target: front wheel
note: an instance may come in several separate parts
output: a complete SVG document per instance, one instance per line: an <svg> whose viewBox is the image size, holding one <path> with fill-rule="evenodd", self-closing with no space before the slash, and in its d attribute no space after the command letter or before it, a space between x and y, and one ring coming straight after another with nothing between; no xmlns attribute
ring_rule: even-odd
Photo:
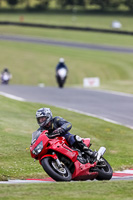
<svg viewBox="0 0 133 200"><path fill-rule="evenodd" d="M98 172L98 176L95 178L98 180L110 180L112 178L113 172L113 171L109 163L102 157L97 164L97 165L94 169L93 171Z"/></svg>
<svg viewBox="0 0 133 200"><path fill-rule="evenodd" d="M53 178L54 180L59 181L71 181L71 179L72 177L70 172L68 168L67 168L63 163L61 167L58 167L58 166L55 160L51 157L48 157L44 158L41 162L41 164L43 168L49 176Z"/></svg>

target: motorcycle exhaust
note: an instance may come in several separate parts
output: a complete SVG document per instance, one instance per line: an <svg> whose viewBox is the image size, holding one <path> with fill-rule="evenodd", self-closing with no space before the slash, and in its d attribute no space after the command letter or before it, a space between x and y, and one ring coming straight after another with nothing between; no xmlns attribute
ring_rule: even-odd
<svg viewBox="0 0 133 200"><path fill-rule="evenodd" d="M104 154L106 150L106 148L104 147L100 147L99 151L98 149L97 161L101 160L100 159Z"/></svg>

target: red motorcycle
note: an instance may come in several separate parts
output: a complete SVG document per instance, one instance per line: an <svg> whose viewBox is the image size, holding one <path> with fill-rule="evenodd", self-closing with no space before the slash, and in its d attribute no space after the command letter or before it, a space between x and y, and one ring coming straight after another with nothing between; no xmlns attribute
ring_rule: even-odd
<svg viewBox="0 0 133 200"><path fill-rule="evenodd" d="M37 131L33 133L32 138L32 142L30 148L31 157L39 161L46 173L55 180L58 181L84 180L95 180L93 179L102 180L110 180L112 176L113 172L111 167L109 163L103 158L103 154L105 153L106 149L105 147L101 147L98 151L97 154L97 158L93 159L86 153L74 148L69 146L65 138L63 137L57 137L57 136L51 139L48 135L46 130L41 133ZM90 147L90 140L91 139L87 138L82 140L88 147Z"/></svg>

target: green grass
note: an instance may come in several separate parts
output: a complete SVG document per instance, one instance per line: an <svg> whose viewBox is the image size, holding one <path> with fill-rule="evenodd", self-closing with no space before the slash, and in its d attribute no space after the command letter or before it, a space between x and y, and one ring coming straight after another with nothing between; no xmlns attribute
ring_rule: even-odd
<svg viewBox="0 0 133 200"><path fill-rule="evenodd" d="M1 185L0 190L0 196L1 200L6 200L10 199L17 200L33 200L37 199L40 200L45 198L45 200L63 200L61 199L68 200L99 200L113 200L111 199L120 200L132 200L132 198L133 182L131 181L124 181L108 182L104 181L106 182L82 182L60 183L50 183L30 184L8 185Z"/></svg>
<svg viewBox="0 0 133 200"><path fill-rule="evenodd" d="M11 179L42 178L47 176L42 168L38 162L39 161L34 162L30 155L29 148L31 142L32 132L36 130L38 127L35 117L35 113L38 108L45 106L49 106L47 105L34 103L22 102L15 101L4 97L0 96L0 108L1 112L0 119L0 139L1 143L0 148L0 180ZM133 138L132 130L119 125L115 125L111 123L105 122L101 120L72 112L62 109L57 108L50 106L54 116L60 115L72 123L73 127L71 131L72 134L77 134L83 137L90 137L93 145L92 148L93 150L97 149L98 150L100 146L105 146L107 149L105 157L109 162L114 170L132 168L133 166L133 158L132 156L133 148L132 144Z"/></svg>
<svg viewBox="0 0 133 200"><path fill-rule="evenodd" d="M122 26L121 30L132 31L133 31L132 14L131 16L126 14L126 13L121 15L115 14L117 15L107 14L100 14L94 13L96 14L90 14L89 12L84 14L76 13L67 13L69 14L64 13L64 14L57 11L57 13L53 13L53 14L50 12L40 13L34 14L36 13L0 13L0 21L11 21L18 22L21 20L21 16L23 16L24 22L31 23L40 23L44 24L61 25L73 26L90 27L96 28L111 29L111 28L112 21L116 21L115 20L119 21L122 25Z"/></svg>
<svg viewBox="0 0 133 200"><path fill-rule="evenodd" d="M0 41L0 58L1 62L0 67L1 72L5 66L9 68L13 75L13 79L11 80L11 84L15 84L36 85L39 83L43 83L47 86L57 86L55 78L55 67L60 57L64 57L69 70L68 78L66 82L66 86L78 86L82 87L84 77L99 77L101 81L101 89L108 89L120 91L124 92L133 93L133 65L132 54L126 54L110 52L99 51L85 50L81 49L60 47L56 46L52 46L36 44L24 43Z"/></svg>

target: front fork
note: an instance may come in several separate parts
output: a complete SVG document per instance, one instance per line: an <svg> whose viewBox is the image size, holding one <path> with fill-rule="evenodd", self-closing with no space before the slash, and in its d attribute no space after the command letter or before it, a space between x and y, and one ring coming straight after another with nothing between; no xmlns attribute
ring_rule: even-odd
<svg viewBox="0 0 133 200"><path fill-rule="evenodd" d="M57 165L60 169L62 166L62 164L58 158L55 152L51 152L53 153L51 154L55 156L55 154L57 158L55 158L55 160L57 164Z"/></svg>
<svg viewBox="0 0 133 200"><path fill-rule="evenodd" d="M62 164L58 158L55 152L52 152L52 154L47 154L42 157L39 161L40 165L41 165L41 160L46 157L52 157L56 162L58 167L61 168L62 166Z"/></svg>

